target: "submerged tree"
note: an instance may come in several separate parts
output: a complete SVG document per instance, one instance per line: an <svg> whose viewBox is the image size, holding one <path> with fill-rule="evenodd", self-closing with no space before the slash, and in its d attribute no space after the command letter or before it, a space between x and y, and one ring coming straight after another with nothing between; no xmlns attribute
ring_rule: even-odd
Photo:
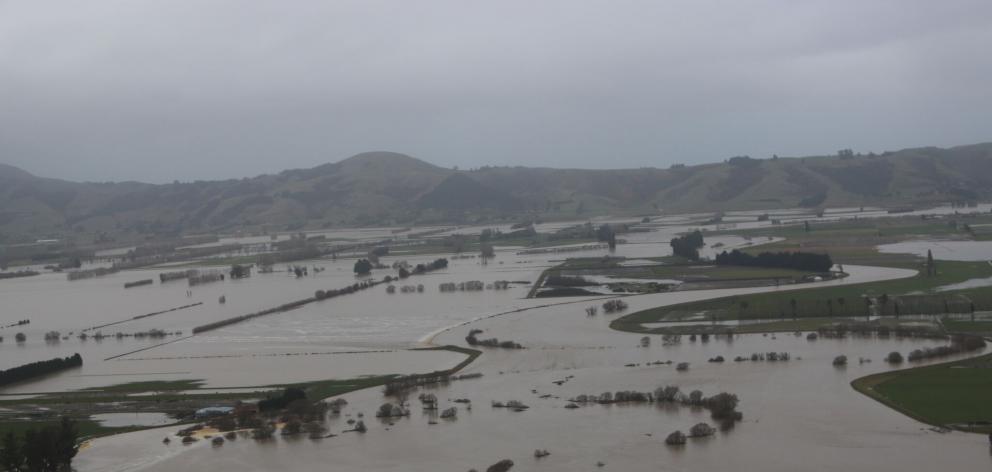
<svg viewBox="0 0 992 472"><path fill-rule="evenodd" d="M355 262L353 270L358 275L366 275L372 272L373 265L369 260L365 259L360 259Z"/></svg>

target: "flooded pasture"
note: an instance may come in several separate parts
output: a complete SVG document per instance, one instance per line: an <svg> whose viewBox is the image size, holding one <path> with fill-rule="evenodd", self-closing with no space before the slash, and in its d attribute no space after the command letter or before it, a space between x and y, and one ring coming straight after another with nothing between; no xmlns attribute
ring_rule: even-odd
<svg viewBox="0 0 992 472"><path fill-rule="evenodd" d="M852 379L892 368L882 360L887 353L937 345L944 341L885 338L808 339L791 333L745 335L665 344L660 336L649 336L648 346L642 346L641 335L610 330L609 323L616 315L586 316L584 307L601 304L605 296L525 299L541 272L569 257L616 256L635 266L672 253L667 241L710 215L670 217L651 222L652 231L626 234L614 253L604 248L578 249L570 244L535 253L502 247L487 265L474 256L450 258L449 268L399 281L393 285L424 285L424 292L389 293L384 285L191 336L193 327L314 296L314 292L354 284L353 259L322 259L295 263L325 269L297 279L278 264L276 272L192 287L185 282L158 283L163 268L124 271L97 278L70 282L63 273L3 281L0 291L6 305L0 326L30 318L30 324L0 329L0 369L80 352L84 366L27 384L9 386L0 392L13 398L34 393L74 390L147 380L201 380L206 392L225 389L381 374L408 374L452 368L466 357L456 352L412 350L422 346L465 345L469 329L523 345L521 350L486 349L462 373L481 373L483 377L426 388L441 398L441 407L458 406L457 420L439 419L436 411L422 411L414 391L411 416L381 422L371 417L384 399L378 387L347 394L348 407L327 421L332 436L318 441L287 436L260 443L244 437L215 448L206 440L190 445L161 443L177 426L96 439L78 455L74 466L81 471L159 471L207 467L216 471L295 470L390 471L481 470L503 458L513 459L517 470L597 470L597 461L614 470L725 470L747 464L748 468L781 471L806 468L813 457L823 470L849 469L908 470L954 466L981 470L992 463L983 437L961 433L940 434L852 390ZM669 384L710 395L725 391L740 396L744 420L734 428L674 449L664 445L665 435L710 420L706 410L658 404L565 406L573 396L623 390L650 391ZM904 278L916 271L846 265L847 278L787 286L688 291L627 296L628 311L731 295ZM703 255L775 240L721 236L708 239ZM488 286L498 281L511 281L506 290L440 292L439 285L477 280ZM733 362L734 357L770 352L788 352L788 362ZM428 262L439 256L397 251L381 261ZM380 238L391 230L355 230L353 234L327 233L328 238ZM522 413L490 407L491 401L519 400L531 407ZM364 414L368 433L342 433L360 413ZM158 338L121 336L155 329L179 334ZM841 353L853 361L846 368L835 368L830 361ZM150 278L154 284L126 289L124 283ZM535 459L534 448L547 449L552 455ZM104 422L139 421L124 414ZM49 331L60 331L58 341L44 339ZM22 344L12 339L18 331L28 337ZM688 371L677 371L674 365L689 362ZM479 228L446 228L451 233ZM721 355L727 362L707 362Z"/></svg>
<svg viewBox="0 0 992 472"><path fill-rule="evenodd" d="M458 405L457 420L438 420L436 411L421 411L418 400L411 399L413 415L384 422L370 417L384 399L377 388L348 395L349 407L327 421L334 437L316 441L283 437L263 444L245 438L215 449L204 443L190 446L160 444L160 438L172 430L146 431L98 441L79 459L80 470L168 470L208 463L216 470L266 470L290 466L311 471L333 464L335 470L433 471L481 468L507 457L522 470L595 470L597 461L618 470L726 470L742 463L767 471L803 469L806 457L817 457L825 471L869 465L878 470L908 470L919 466L938 467L947 461L977 469L992 465L983 437L959 433L939 434L855 392L848 384L854 378L892 368L882 360L888 352L937 345L941 340L858 338L808 340L795 334L747 335L691 342L683 336L678 344L664 345L656 335L648 347L640 347L639 335L608 330L609 316L586 317L580 303L534 309L486 319L438 334L435 343L460 343L468 328L484 329L485 334L521 342L523 350L489 349L465 371L483 373L483 377L426 389L441 398L441 408ZM740 396L744 422L711 438L695 439L681 449L665 446L662 441L669 432L710 420L706 411L668 405L586 405L576 409L565 409L569 397L619 390L649 391L667 384L711 394L726 390ZM627 297L633 309L683 301L684 293ZM730 362L735 357L773 351L790 353L789 362ZM520 400L531 408L520 413L491 407L491 401ZM358 414L364 412L369 433L341 433ZM839 354L871 361L835 368L830 361ZM672 365L653 365L668 360L691 363L688 371L678 373ZM533 449L548 449L550 457L535 459ZM471 399L471 410L453 399ZM717 355L728 359L723 363L706 362ZM715 294L690 294L701 299Z"/></svg>

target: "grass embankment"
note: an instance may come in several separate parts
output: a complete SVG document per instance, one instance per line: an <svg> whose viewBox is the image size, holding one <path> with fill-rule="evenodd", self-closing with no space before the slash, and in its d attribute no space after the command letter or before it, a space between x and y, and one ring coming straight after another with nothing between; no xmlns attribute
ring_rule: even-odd
<svg viewBox="0 0 992 472"><path fill-rule="evenodd" d="M851 385L858 391L904 414L927 424L971 432L992 433L992 379L992 353L978 357L947 363L874 374L854 380Z"/></svg>
<svg viewBox="0 0 992 472"><path fill-rule="evenodd" d="M782 322L783 328L793 329L785 321L812 318L864 318L868 312L864 297L880 298L884 293L890 301L876 309L886 315L894 315L896 296L918 292L925 293L934 288L967 280L992 276L992 265L985 262L938 261L938 274L931 278L921 273L909 278L879 282L803 289L781 292L770 292L721 298L642 310L614 320L610 327L623 331L665 333L670 332L664 328L648 329L640 324L665 321L697 321L701 323L725 320L764 320ZM902 305L902 315L908 315L918 311L943 308L942 300L960 300L956 297L966 297L980 311L992 309L992 293L986 288L933 293L931 303L917 296L906 298L913 303Z"/></svg>

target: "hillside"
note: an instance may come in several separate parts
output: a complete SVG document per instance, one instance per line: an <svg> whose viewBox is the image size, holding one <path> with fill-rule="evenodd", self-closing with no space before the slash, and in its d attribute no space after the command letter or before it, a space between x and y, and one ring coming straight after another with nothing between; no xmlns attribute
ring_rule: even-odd
<svg viewBox="0 0 992 472"><path fill-rule="evenodd" d="M545 218L578 218L601 214L651 214L675 212L830 206L904 206L991 198L992 191L992 143L946 148L917 148L882 154L768 159L733 158L718 164L618 170L592 170L513 167L485 167L467 172L442 168L403 154L387 152L367 152L335 163L246 179L156 185L133 182L109 183L81 183L38 177L14 167L0 164L0 244L71 236L84 244L98 239L139 240L152 236L243 230L275 231L341 226L513 220L529 215Z"/></svg>

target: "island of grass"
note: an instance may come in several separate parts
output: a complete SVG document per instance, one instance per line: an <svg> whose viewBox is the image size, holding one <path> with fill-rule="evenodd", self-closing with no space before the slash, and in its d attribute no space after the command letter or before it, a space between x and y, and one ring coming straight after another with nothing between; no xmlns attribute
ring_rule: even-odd
<svg viewBox="0 0 992 472"><path fill-rule="evenodd" d="M675 289L687 290L786 285L807 282L825 278L841 277L845 274L818 271L783 268L750 266L718 265L711 261L693 261L677 256L646 258L639 265L624 265L625 258L608 257L590 258L571 258L558 265L545 270L532 287L527 298L536 298L597 295L603 293L592 290L595 286L617 294L657 293Z"/></svg>
<svg viewBox="0 0 992 472"><path fill-rule="evenodd" d="M982 356L958 361L875 374L854 380L851 385L858 391L908 416L933 426L977 433L992 433L992 378L992 353Z"/></svg>

